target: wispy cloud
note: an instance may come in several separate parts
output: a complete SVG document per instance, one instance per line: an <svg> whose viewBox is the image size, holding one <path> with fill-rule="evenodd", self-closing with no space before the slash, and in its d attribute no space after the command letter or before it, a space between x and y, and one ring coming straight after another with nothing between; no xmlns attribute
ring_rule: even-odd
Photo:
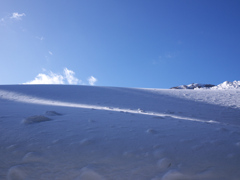
<svg viewBox="0 0 240 180"><path fill-rule="evenodd" d="M17 20L22 20L22 17L27 15L24 14L26 13L22 13L20 14L17 12L12 13L12 16L9 18Z"/></svg>
<svg viewBox="0 0 240 180"><path fill-rule="evenodd" d="M178 52L176 51L174 52L168 52L163 54L159 56L158 57L158 58L153 60L152 63L154 65L167 62L170 60L174 60L177 56Z"/></svg>
<svg viewBox="0 0 240 180"><path fill-rule="evenodd" d="M84 84L81 80L76 77L75 76L75 72L66 68L65 67L62 74L58 74L54 73L51 71L48 73L40 73L36 76L34 80L24 83L22 84L70 84L74 85L79 84ZM95 85L95 84L97 80L95 77L92 76L88 78L88 81L89 85ZM43 69L44 72L47 72L45 71L47 70Z"/></svg>
<svg viewBox="0 0 240 180"><path fill-rule="evenodd" d="M97 80L95 77L91 76L88 78L88 83L91 85L96 85L94 84L98 81Z"/></svg>
<svg viewBox="0 0 240 180"><path fill-rule="evenodd" d="M52 55L54 54L50 51L48 51L50 55Z"/></svg>
<svg viewBox="0 0 240 180"><path fill-rule="evenodd" d="M43 40L45 39L43 36L39 37L37 36L36 38L42 41Z"/></svg>
<svg viewBox="0 0 240 180"><path fill-rule="evenodd" d="M171 59L176 57L176 52L169 52L165 54L165 58L167 59Z"/></svg>
<svg viewBox="0 0 240 180"><path fill-rule="evenodd" d="M9 14L4 17L0 18L0 25L3 26L7 27L9 26L9 22L13 21L17 21L22 20L22 17L27 15L25 13L21 13L21 14L17 12L15 12L10 14Z"/></svg>
<svg viewBox="0 0 240 180"><path fill-rule="evenodd" d="M77 84L81 83L81 80L80 80L73 75L75 75L75 71L74 73L73 71L66 68L64 68L64 74L66 81L67 79L68 84Z"/></svg>

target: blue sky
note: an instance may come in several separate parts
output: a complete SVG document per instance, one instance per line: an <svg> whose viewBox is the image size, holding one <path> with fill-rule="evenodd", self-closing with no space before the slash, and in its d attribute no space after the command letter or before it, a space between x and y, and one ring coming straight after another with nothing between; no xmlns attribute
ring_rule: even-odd
<svg viewBox="0 0 240 180"><path fill-rule="evenodd" d="M42 0L6 0L1 2L0 11L0 84L15 84L46 81L52 83L79 84L105 86L154 88L169 88L177 85L194 83L207 83L218 84L227 81L239 80L240 74L240 0L234 0L60 0L56 1Z"/></svg>

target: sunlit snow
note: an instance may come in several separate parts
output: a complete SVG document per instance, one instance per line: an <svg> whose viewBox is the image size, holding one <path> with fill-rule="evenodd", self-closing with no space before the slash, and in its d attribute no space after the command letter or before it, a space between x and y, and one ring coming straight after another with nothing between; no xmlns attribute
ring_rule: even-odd
<svg viewBox="0 0 240 180"><path fill-rule="evenodd" d="M205 179L212 180L239 179L240 175L239 169L240 163L240 90L235 88L228 90L209 89L199 90L172 90L125 88L82 86L58 85L1 85L0 91L0 179L18 180L23 179L68 179L76 180L103 179L174 180L200 180Z"/></svg>

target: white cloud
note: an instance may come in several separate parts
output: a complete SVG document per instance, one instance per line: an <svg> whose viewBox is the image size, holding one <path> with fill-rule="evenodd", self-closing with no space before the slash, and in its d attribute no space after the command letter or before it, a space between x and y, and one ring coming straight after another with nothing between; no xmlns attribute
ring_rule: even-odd
<svg viewBox="0 0 240 180"><path fill-rule="evenodd" d="M25 13L19 14L18 12L14 12L10 18L12 19L21 20L23 16L26 16Z"/></svg>
<svg viewBox="0 0 240 180"><path fill-rule="evenodd" d="M33 80L29 82L23 84L64 84L64 77L61 75L56 74L52 72L51 71L49 75L40 73L40 74L37 75L34 80Z"/></svg>
<svg viewBox="0 0 240 180"><path fill-rule="evenodd" d="M50 55L54 55L53 54L50 50L49 53Z"/></svg>
<svg viewBox="0 0 240 180"><path fill-rule="evenodd" d="M68 84L77 84L81 82L78 78L74 77L75 73L74 71L73 73L73 71L66 68L64 68L64 73L66 81L67 79Z"/></svg>
<svg viewBox="0 0 240 180"><path fill-rule="evenodd" d="M94 77L92 76L88 78L88 81L90 85L95 85L95 84L97 81L98 80Z"/></svg>
<svg viewBox="0 0 240 180"><path fill-rule="evenodd" d="M39 73L35 78L34 80L24 83L22 84L71 84L73 85L80 84L84 85L86 83L84 83L79 79L76 77L75 76L75 72L66 68L65 67L62 74L57 74L50 71L48 74L46 71L46 69L42 68L43 73ZM95 85L95 84L97 80L95 77L92 76L88 78L88 81L89 85Z"/></svg>

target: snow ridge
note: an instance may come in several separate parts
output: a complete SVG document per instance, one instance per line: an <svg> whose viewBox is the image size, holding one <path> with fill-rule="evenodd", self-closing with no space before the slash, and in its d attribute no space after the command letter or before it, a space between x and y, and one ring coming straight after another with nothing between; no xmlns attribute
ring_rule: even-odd
<svg viewBox="0 0 240 180"><path fill-rule="evenodd" d="M232 82L226 81L218 85L211 88L212 89L240 89L240 81L236 81L236 80Z"/></svg>
<svg viewBox="0 0 240 180"><path fill-rule="evenodd" d="M208 84L204 84L194 83L187 85L182 85L170 88L171 89L210 89L214 90L219 89L217 90L224 89L240 89L240 81L236 81L236 80L232 82L226 81L220 84L215 86L216 85Z"/></svg>

